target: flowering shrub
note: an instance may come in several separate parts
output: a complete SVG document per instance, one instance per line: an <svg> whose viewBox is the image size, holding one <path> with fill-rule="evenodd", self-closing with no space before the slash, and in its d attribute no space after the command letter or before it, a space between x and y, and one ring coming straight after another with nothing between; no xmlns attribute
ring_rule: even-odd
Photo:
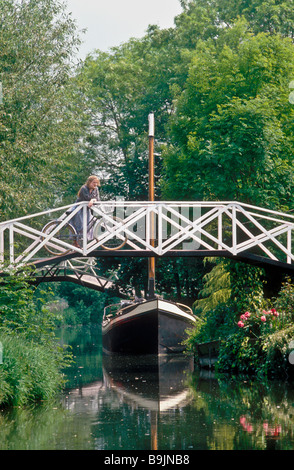
<svg viewBox="0 0 294 470"><path fill-rule="evenodd" d="M255 374L260 377L277 378L277 377L288 378L294 378L294 369L292 361L289 360L289 346L294 339L294 283L287 282L281 290L278 296L274 301L274 307L267 310L263 310L252 306L252 310L242 313L235 323L235 332L229 335L221 344L218 360L216 364L217 371L220 372Z"/></svg>
<svg viewBox="0 0 294 470"><path fill-rule="evenodd" d="M216 368L218 372L223 372L249 374L255 374L258 376L271 378L278 377L289 378L294 376L294 369L289 360L289 344L294 338L294 325L287 324L287 329L283 325L283 312L278 313L275 309L266 311L246 312L240 316L238 323L239 327L236 333L231 335L224 341L221 344L218 360L216 364Z"/></svg>
<svg viewBox="0 0 294 470"><path fill-rule="evenodd" d="M277 325L277 319L279 315L275 308L273 308L267 311L263 310L260 312L251 313L247 311L244 314L240 315L240 319L238 322L238 326L244 329L249 336L258 338L262 334L269 330L272 332L276 329Z"/></svg>

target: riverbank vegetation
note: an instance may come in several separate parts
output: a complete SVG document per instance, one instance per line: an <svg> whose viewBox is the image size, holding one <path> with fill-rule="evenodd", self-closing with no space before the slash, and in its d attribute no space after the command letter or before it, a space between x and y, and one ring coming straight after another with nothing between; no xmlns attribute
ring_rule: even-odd
<svg viewBox="0 0 294 470"><path fill-rule="evenodd" d="M64 376L62 371L70 362L71 358L70 353L59 346L54 334L56 327L55 316L42 303L42 297L35 298L35 288L28 282L30 278L27 271L21 273L10 271L7 276L1 277L0 286L0 342L1 346L0 369L0 406L6 406L10 405L17 406L24 405L36 401L46 401L54 397L64 383Z"/></svg>
<svg viewBox="0 0 294 470"><path fill-rule="evenodd" d="M294 65L294 12L291 0L250 0L245 4L236 0L180 0L183 12L176 17L174 27L161 30L158 26L149 25L143 38L133 38L107 52L95 50L81 63L75 57L82 37L72 16L66 13L66 2L54 0L0 0L1 32L0 66L2 91L0 98L0 218L4 220L73 202L80 187L90 173L98 173L102 183L101 194L103 199L119 197L129 200L148 200L148 114L154 111L156 126L155 150L156 198L178 200L235 200L279 211L290 212L294 210L293 137L294 107L293 102ZM222 259L198 260L157 259L156 285L159 293L171 299L191 305L201 320L189 343L225 338L218 368L271 375L286 367L287 345L292 333L292 280L266 270ZM55 309L43 313L40 288L32 292L29 286L14 291L12 280L9 296L5 279L1 279L1 340L16 369L28 374L27 378L13 380L6 362L0 367L3 401L24 403L27 398L51 396L51 391L32 387L43 380L33 365L39 359L39 370L49 370L42 383L60 384L60 366L63 360L52 339L52 325L44 321ZM54 322L84 323L96 320L96 312L103 310L108 294L85 293L85 289L63 285L53 289L56 299L65 299L67 306L63 318L56 316ZM96 260L101 272L114 271L126 293L146 291L146 259L105 258ZM248 335L247 320L244 327L237 326L241 316L248 312L254 317L274 308L280 317L265 316L273 320L265 334L265 322L257 341ZM43 367L43 361L52 365L52 371Z"/></svg>
<svg viewBox="0 0 294 470"><path fill-rule="evenodd" d="M294 286L290 278L286 278L279 291L277 297L266 298L264 294L264 278L258 268L251 268L244 264L235 263L234 270L239 272L239 277L232 277L232 267L222 265L224 271L229 272L229 280L227 279L224 287L222 282L219 286L220 291L225 290L222 295L218 290L218 279L214 280L208 276L209 287L214 284L212 292L204 288L203 295L207 294L207 308L205 312L205 298L195 302L194 307L199 319L198 325L190 335L187 343L188 349L194 353L197 361L197 344L217 340L219 341L219 356L215 368L220 373L255 375L260 378L277 378L294 379L293 361L290 356L294 346L294 326L293 322L294 308ZM211 296L216 297L217 300L214 305Z"/></svg>

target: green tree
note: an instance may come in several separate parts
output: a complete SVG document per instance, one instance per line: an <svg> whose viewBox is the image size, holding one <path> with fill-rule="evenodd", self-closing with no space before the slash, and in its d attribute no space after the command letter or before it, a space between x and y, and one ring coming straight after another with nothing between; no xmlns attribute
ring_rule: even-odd
<svg viewBox="0 0 294 470"><path fill-rule="evenodd" d="M64 314L66 324L67 318L66 319L67 314L73 314L69 315L70 319L69 323L79 324L100 323L103 317L104 307L110 303L115 303L119 301L116 297L109 292L98 292L94 290L68 282L59 282L56 287L56 293L62 298L67 300L69 308L69 312L65 311ZM62 321L64 321L63 317Z"/></svg>
<svg viewBox="0 0 294 470"><path fill-rule="evenodd" d="M218 37L223 29L231 26L238 18L243 17L248 23L250 28L256 34L262 32L273 34L280 34L286 37L293 38L294 16L293 5L291 0L207 0L180 0L183 8L183 13L178 16L175 20L183 45L194 48L199 38L205 39Z"/></svg>
<svg viewBox="0 0 294 470"><path fill-rule="evenodd" d="M225 267L225 263L220 259L215 259L214 261L215 265L207 274L203 276L204 287L200 290L198 298L195 302L193 306L196 314L203 316L208 312L215 309L219 304L225 304L229 300L231 295L230 282L230 273ZM209 260L205 260L206 263Z"/></svg>
<svg viewBox="0 0 294 470"><path fill-rule="evenodd" d="M81 96L74 78L74 55L80 43L75 23L65 12L65 4L56 0L0 0L0 40L1 44L0 59L0 80L2 84L3 98L0 108L0 195L1 218L10 218L25 213L34 212L54 204L63 196L64 189L71 185L70 180L79 169L79 139L81 132L83 117Z"/></svg>
<svg viewBox="0 0 294 470"><path fill-rule="evenodd" d="M185 89L177 95L177 111L171 119L171 133L173 137L173 145L165 152L165 177L163 185L165 197L173 196L180 198L229 200L234 199L270 207L288 209L293 207L289 197L293 190L293 161L293 134L291 126L294 111L289 102L289 84L293 75L294 59L294 49L290 40L261 33L255 36L246 32L246 24L242 21L223 35L219 46L209 42L199 41L191 63Z"/></svg>
<svg viewBox="0 0 294 470"><path fill-rule="evenodd" d="M148 195L148 113L155 112L155 129L156 175L159 180L161 173L161 145L167 141L166 126L170 115L173 111L173 98L172 89L183 74L181 51L177 46L174 29L160 30L155 26L150 26L146 35L141 39L132 39L107 53L98 50L88 56L80 72L80 85L87 99L88 110L91 120L86 138L88 159L92 162L92 166L104 174L104 190L106 194L118 195L135 200L146 199ZM160 197L160 189L157 185L157 196Z"/></svg>
<svg viewBox="0 0 294 470"><path fill-rule="evenodd" d="M278 33L286 37L293 38L294 28L294 12L291 0L248 0L244 1L234 0L233 1L227 0L217 0L216 3L219 13L220 19L228 24L232 23L232 19L236 19L243 15L248 22L254 33L264 32L272 34L276 34Z"/></svg>
<svg viewBox="0 0 294 470"><path fill-rule="evenodd" d="M29 282L32 275L31 268L23 268L22 272L8 270L0 276L0 331L8 332L21 336L29 341L40 343L52 344L53 348L57 348L53 340L54 339L55 319L55 315L46 309L40 292L37 300L35 297L35 289Z"/></svg>

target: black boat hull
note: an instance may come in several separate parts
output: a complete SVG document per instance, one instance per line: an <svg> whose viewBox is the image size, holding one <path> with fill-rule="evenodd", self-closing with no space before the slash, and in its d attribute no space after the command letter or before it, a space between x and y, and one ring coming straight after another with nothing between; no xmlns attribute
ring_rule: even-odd
<svg viewBox="0 0 294 470"><path fill-rule="evenodd" d="M156 299L133 305L122 313L119 312L115 315L109 318L104 319L102 325L102 342L104 352L108 353L141 354L163 354L183 352L185 349L183 342L187 336L187 330L195 325L196 321L195 317L186 310L182 309L176 303Z"/></svg>

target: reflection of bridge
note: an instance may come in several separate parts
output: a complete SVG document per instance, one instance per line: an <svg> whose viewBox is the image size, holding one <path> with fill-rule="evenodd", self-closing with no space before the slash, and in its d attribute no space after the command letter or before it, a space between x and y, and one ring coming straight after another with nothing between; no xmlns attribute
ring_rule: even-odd
<svg viewBox="0 0 294 470"><path fill-rule="evenodd" d="M34 264L43 280L70 280L87 284L91 287L103 290L110 287L110 281L97 273L94 268L96 258L109 256L122 257L223 256L260 265L272 265L286 272L294 269L294 253L293 244L294 216L245 204L233 202L130 202L119 200L112 203L113 213L105 213L105 203L98 203L94 209L97 217L112 222L111 229L100 231L96 239L87 239L87 205L83 203L43 212L0 223L0 263L11 266L15 265ZM83 236L80 246L74 246L72 239L63 239L58 236L59 230L68 226L79 210L83 216ZM127 241L121 250L108 250L103 247L114 237ZM41 229L51 218L59 219L58 227L46 235ZM53 256L48 253L47 247L63 252L62 256Z"/></svg>

